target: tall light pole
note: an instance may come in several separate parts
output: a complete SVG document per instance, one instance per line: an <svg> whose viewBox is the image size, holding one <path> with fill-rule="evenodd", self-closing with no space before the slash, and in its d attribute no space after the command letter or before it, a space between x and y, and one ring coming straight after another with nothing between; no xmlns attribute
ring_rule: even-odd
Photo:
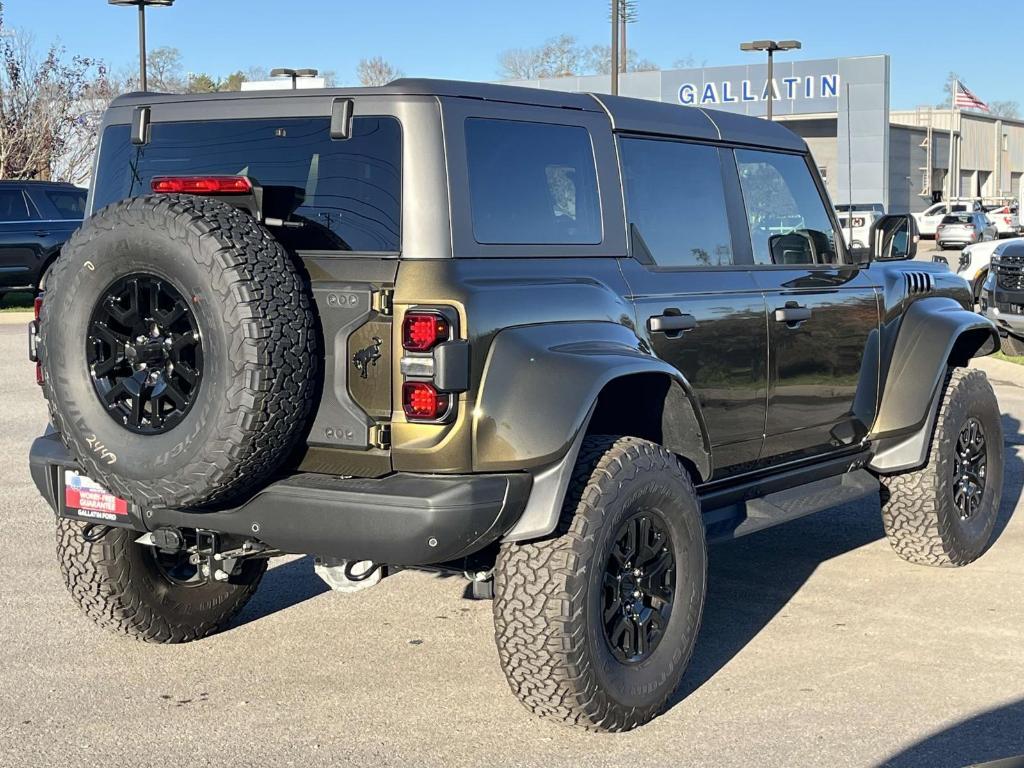
<svg viewBox="0 0 1024 768"><path fill-rule="evenodd" d="M146 63L146 33L145 10L147 6L170 7L175 0L108 0L108 4L120 6L138 6L138 12L140 75L140 91L148 90Z"/></svg>
<svg viewBox="0 0 1024 768"><path fill-rule="evenodd" d="M611 95L618 95L619 65L619 19L620 5L619 0L612 0L611 21L611 29L612 37L611 42L610 57Z"/></svg>
<svg viewBox="0 0 1024 768"><path fill-rule="evenodd" d="M774 84L773 56L776 51L785 51L801 49L802 45L800 41L794 40L775 41L771 40L758 40L754 41L741 43L740 50L746 52L763 51L768 53L767 84L768 99L767 108L767 118L770 122L773 118Z"/></svg>

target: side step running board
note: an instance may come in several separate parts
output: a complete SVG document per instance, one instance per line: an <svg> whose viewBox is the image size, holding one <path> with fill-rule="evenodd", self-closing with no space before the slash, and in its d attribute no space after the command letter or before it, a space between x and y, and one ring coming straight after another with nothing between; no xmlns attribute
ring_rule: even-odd
<svg viewBox="0 0 1024 768"><path fill-rule="evenodd" d="M837 506L878 495L880 486L877 478L865 469L859 469L845 474L823 478L809 483L715 509L703 508L703 515L709 541L734 539L821 511Z"/></svg>

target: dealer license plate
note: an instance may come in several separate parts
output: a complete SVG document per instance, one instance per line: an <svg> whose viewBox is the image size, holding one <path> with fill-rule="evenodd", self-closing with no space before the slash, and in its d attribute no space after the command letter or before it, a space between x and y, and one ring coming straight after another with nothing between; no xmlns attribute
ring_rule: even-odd
<svg viewBox="0 0 1024 768"><path fill-rule="evenodd" d="M130 525L128 502L104 489L100 484L88 477L72 470L65 470L63 475L62 516L90 521L118 525Z"/></svg>

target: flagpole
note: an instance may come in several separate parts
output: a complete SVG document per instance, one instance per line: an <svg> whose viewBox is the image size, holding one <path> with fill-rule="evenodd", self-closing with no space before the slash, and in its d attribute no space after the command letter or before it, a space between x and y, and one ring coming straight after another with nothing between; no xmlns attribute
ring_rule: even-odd
<svg viewBox="0 0 1024 768"><path fill-rule="evenodd" d="M954 139L955 105L956 93L959 81L953 78L950 91L951 104L949 134L948 186L949 190L949 194L947 202L951 202L955 195L954 176Z"/></svg>

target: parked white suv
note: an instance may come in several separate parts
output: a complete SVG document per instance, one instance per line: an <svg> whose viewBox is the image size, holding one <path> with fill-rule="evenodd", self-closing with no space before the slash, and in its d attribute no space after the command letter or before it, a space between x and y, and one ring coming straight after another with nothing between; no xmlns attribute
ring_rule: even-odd
<svg viewBox="0 0 1024 768"><path fill-rule="evenodd" d="M912 214L917 222L920 236L935 236L938 226L942 223L942 219L950 213L977 212L985 212L980 201L954 201L952 202L942 202L934 204L922 212Z"/></svg>
<svg viewBox="0 0 1024 768"><path fill-rule="evenodd" d="M1024 238L1018 237L1011 239L986 241L967 246L961 251L958 264L950 264L950 268L971 284L976 304L980 301L983 286L990 271L993 254L1001 253L1008 246L1016 247L1024 243ZM935 255L933 261L947 261L947 256L940 257Z"/></svg>

